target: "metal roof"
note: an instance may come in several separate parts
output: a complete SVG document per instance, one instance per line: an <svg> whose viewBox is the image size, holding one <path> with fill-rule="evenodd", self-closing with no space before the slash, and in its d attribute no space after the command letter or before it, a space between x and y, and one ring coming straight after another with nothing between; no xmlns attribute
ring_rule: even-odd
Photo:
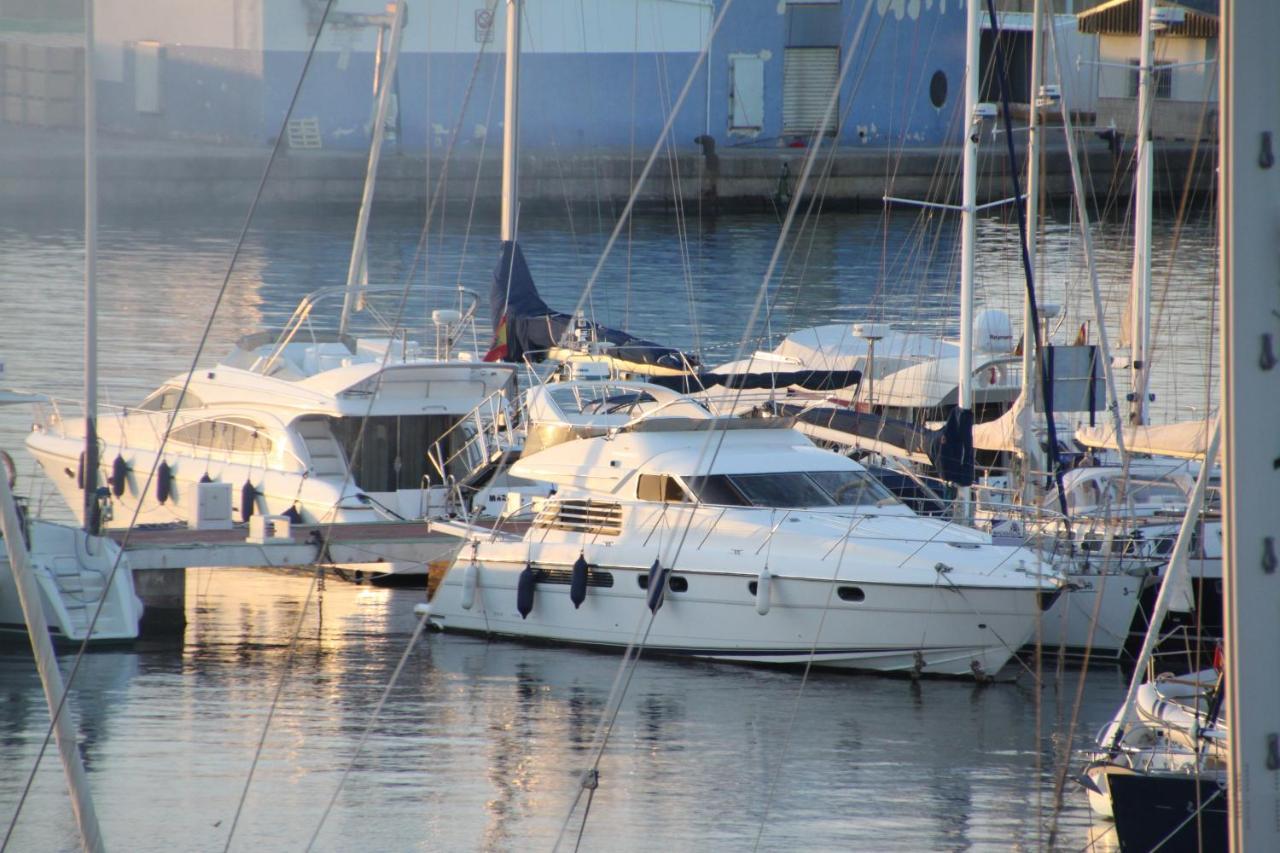
<svg viewBox="0 0 1280 853"><path fill-rule="evenodd" d="M1111 0L1081 13L1076 16L1078 30L1083 33L1117 35L1140 35L1142 0ZM1217 38L1219 28L1219 0L1178 0L1178 2L1163 2L1159 6L1183 8L1186 12L1185 19L1181 24L1174 24L1159 31L1163 37Z"/></svg>

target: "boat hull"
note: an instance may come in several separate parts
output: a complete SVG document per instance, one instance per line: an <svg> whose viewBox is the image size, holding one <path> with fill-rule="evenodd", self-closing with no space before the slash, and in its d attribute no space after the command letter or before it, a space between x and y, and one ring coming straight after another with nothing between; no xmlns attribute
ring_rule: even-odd
<svg viewBox="0 0 1280 853"><path fill-rule="evenodd" d="M953 676L991 675L998 671L1031 634L1038 611L1037 591L1029 588L964 588L879 584L771 576L768 612L760 613L752 575L691 570L673 573L661 606L649 626L645 568L595 567L583 604L576 609L571 601L567 567L554 567L555 580L537 582L527 618L518 613L518 586L523 564L500 562L476 563L471 582L462 559L447 573L430 605L434 625L447 630L622 650L643 636L645 652L746 663L784 665L808 664L829 668Z"/></svg>
<svg viewBox="0 0 1280 853"><path fill-rule="evenodd" d="M1118 841L1122 852L1155 850L1194 853L1227 850L1228 842L1226 790L1217 779L1181 774L1145 774L1119 769L1112 769L1107 772Z"/></svg>
<svg viewBox="0 0 1280 853"><path fill-rule="evenodd" d="M1099 660L1117 660L1124 654L1144 584L1144 578L1126 574L1083 574L1067 576L1067 586L1063 593L1044 614L1040 638L1042 648L1049 652L1061 650L1070 657L1088 657Z"/></svg>

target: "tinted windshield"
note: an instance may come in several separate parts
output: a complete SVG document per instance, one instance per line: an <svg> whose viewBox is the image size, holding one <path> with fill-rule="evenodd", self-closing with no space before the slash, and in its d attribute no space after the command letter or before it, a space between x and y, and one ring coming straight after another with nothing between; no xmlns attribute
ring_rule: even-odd
<svg viewBox="0 0 1280 853"><path fill-rule="evenodd" d="M898 503L891 493L865 471L821 471L817 472L788 472L761 474L735 474L685 478L686 484L702 503L718 505L798 508L811 508L845 506L885 506Z"/></svg>

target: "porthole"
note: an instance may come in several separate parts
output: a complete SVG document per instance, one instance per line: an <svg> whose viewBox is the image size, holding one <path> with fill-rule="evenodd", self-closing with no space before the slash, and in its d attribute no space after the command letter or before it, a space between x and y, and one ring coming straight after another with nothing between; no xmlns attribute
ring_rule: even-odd
<svg viewBox="0 0 1280 853"><path fill-rule="evenodd" d="M674 575L668 575L668 589L673 592L681 593L688 591L688 582L685 577ZM637 575L637 583L640 589L644 590L648 589L649 578L647 573Z"/></svg>
<svg viewBox="0 0 1280 853"><path fill-rule="evenodd" d="M855 602L861 602L865 600L865 593L859 587L849 586L839 586L837 589L837 594L840 599L844 601Z"/></svg>
<svg viewBox="0 0 1280 853"><path fill-rule="evenodd" d="M929 94L932 105L936 108L940 109L945 104L948 92L948 83L946 75L942 70L936 70L932 76L929 87Z"/></svg>

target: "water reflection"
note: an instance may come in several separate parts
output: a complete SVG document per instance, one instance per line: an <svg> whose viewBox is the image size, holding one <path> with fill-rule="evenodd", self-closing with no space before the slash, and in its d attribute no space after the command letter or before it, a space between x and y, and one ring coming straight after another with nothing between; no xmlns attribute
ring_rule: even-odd
<svg viewBox="0 0 1280 853"><path fill-rule="evenodd" d="M745 848L762 832L763 848L1037 848L1052 798L1055 757L1073 717L1077 744L1111 714L1124 689L1118 674L1090 672L1078 716L1073 706L1078 673L1043 689L815 675L643 659L612 734L583 847ZM271 573L198 571L188 577L188 629L184 641L89 656L72 700L107 841L116 849L221 849L278 685L283 687L237 834L238 848L296 848L311 835L412 632L414 594ZM415 649L320 839L323 849L520 849L550 846L574 794L618 665L613 655L431 635ZM100 335L104 399L130 403L189 363L221 282L239 221L189 215L166 221L104 220ZM840 318L872 318L938 330L955 330L954 230L944 222L840 213L797 238L775 281L773 331ZM629 253L616 250L589 308L596 318L675 345L729 348L740 339L778 229L768 218L728 217L694 228L687 262L666 219L637 220ZM1 354L11 383L72 397L81 393L81 277L78 221L0 223ZM271 217L253 228L206 352L215 359L242 333L282 321L302 294L343 278L352 216L313 212L304 217ZM1212 223L1194 221L1182 234L1176 262L1156 274L1157 292L1168 291L1157 323L1156 414L1168 418L1213 398ZM30 658L20 649L0 656L0 821L11 813L48 721ZM521 223L531 265L549 304L574 305L603 241L602 229L575 233L557 219ZM1043 298L1061 303L1064 330L1092 315L1092 301L1069 221L1052 225L1041 257ZM14 849L75 849L74 830L57 761L45 760L19 826ZM465 242L466 225L454 219L429 241L429 278L485 289L497 246L485 222ZM979 301L1019 316L1022 283L1008 223L983 221ZM390 211L376 217L370 250L371 280L400 282L409 274L421 223L416 213ZM1100 230L1099 253L1108 316L1119 320L1129 271L1125 236ZM1091 831L1083 798L1068 790L1061 846L1083 848ZM0 448L19 449L30 422L26 412L0 409ZM39 500L51 494L23 453L21 490ZM1157 227L1157 257L1172 257L1173 229ZM300 638L288 667L295 625Z"/></svg>
<svg viewBox="0 0 1280 853"><path fill-rule="evenodd" d="M584 834L584 848L743 848L761 832L763 847L950 849L969 846L1034 849L1052 795L1052 740L1033 726L1037 692L1024 684L980 688L967 684L780 672L723 665L641 660L601 764L601 780ZM238 848L297 847L310 835L413 631L415 594L402 590L373 590L329 581L308 593L313 578L274 572L192 572L185 643L89 655L73 703L106 836L116 849L221 848L280 679L285 682L237 833ZM619 660L613 655L431 634L415 648L321 837L323 848L529 849L550 847L575 793ZM0 814L9 815L48 721L31 661L16 651L0 660L4 700L0 724ZM75 841L56 761L45 761L33 799L19 825L18 848L43 847L51 827ZM1120 677L1102 671L1089 674L1079 732L1089 733L1107 716L1124 689ZM1060 820L1068 847L1082 847L1089 829L1085 802L1072 791ZM1046 707L1073 701L1076 674L1040 695ZM289 643L303 615L293 665L287 667Z"/></svg>

